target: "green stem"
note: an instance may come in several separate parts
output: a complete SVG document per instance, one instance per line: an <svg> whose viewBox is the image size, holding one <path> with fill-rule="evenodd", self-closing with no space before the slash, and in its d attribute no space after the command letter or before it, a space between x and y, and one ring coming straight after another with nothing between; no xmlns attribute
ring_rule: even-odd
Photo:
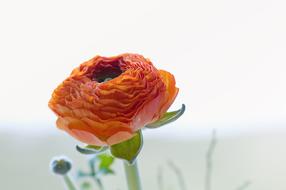
<svg viewBox="0 0 286 190"><path fill-rule="evenodd" d="M137 164L136 160L132 165L128 164L130 163L124 162L125 171L127 180L128 189L131 190L142 190L141 187L140 179L137 165Z"/></svg>
<svg viewBox="0 0 286 190"><path fill-rule="evenodd" d="M64 175L64 177L63 175L64 181L68 189L69 190L77 190L73 182L68 175Z"/></svg>

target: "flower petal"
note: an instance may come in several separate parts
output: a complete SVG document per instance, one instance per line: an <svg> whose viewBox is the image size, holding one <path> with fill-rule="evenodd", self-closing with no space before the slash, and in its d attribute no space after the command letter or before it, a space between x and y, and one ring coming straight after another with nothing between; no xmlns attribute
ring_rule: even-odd
<svg viewBox="0 0 286 190"><path fill-rule="evenodd" d="M166 86L166 90L165 97L162 101L161 107L160 110L160 116L166 112L174 101L179 91L179 90L176 86L176 84L174 76L170 73L166 71L162 70L159 70L160 75L163 81Z"/></svg>
<svg viewBox="0 0 286 190"><path fill-rule="evenodd" d="M59 117L57 120L57 126L61 129L65 130L67 132L72 136L82 142L92 145L103 146L107 145L107 144L94 135L90 128L83 122L79 120L74 118L68 117L62 118L64 117Z"/></svg>

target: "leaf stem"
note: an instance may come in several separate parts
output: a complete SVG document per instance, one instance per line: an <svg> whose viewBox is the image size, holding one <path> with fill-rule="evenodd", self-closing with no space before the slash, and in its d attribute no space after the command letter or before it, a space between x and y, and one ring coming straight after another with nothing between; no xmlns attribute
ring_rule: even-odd
<svg viewBox="0 0 286 190"><path fill-rule="evenodd" d="M139 175L138 166L137 168L137 163L135 160L133 164L130 164L124 161L124 164L126 176L128 188L130 190L142 190L141 187L140 179Z"/></svg>
<svg viewBox="0 0 286 190"><path fill-rule="evenodd" d="M70 177L68 175L64 175L64 177L63 175L64 181L66 185L68 190L77 190L77 189L74 184Z"/></svg>

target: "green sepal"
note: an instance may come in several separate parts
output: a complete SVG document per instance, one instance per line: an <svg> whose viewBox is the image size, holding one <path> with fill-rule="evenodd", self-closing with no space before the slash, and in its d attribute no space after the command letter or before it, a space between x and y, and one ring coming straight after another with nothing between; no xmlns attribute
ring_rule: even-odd
<svg viewBox="0 0 286 190"><path fill-rule="evenodd" d="M166 112L160 119L152 123L145 126L147 128L153 129L154 128L158 128L162 126L170 123L176 120L180 117L182 116L185 111L185 104L182 104L182 106L179 110L170 112Z"/></svg>
<svg viewBox="0 0 286 190"><path fill-rule="evenodd" d="M97 154L102 152L106 150L107 148L108 147L103 147L92 145L88 145L84 147L80 147L79 145L76 145L76 150L81 153L84 154Z"/></svg>
<svg viewBox="0 0 286 190"><path fill-rule="evenodd" d="M143 143L142 131L138 131L132 138L128 140L118 144L112 145L110 148L111 153L114 157L125 160L126 161L130 164L133 164L141 150Z"/></svg>

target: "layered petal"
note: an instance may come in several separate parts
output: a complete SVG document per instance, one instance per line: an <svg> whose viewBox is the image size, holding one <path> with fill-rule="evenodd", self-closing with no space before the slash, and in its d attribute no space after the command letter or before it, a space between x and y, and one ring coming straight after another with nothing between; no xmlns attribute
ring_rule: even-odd
<svg viewBox="0 0 286 190"><path fill-rule="evenodd" d="M49 102L49 106L58 116L57 126L61 129L66 131L75 138L85 143L100 146L117 144L132 137L136 131L142 128L147 124L156 120L167 110L174 100L178 92L173 75L165 71L157 70L149 60L138 54L123 54L115 57L105 57L97 56L74 69L69 77L55 89Z"/></svg>
<svg viewBox="0 0 286 190"><path fill-rule="evenodd" d="M166 71L162 70L159 70L159 73L166 87L166 90L164 94L165 96L166 97L162 100L160 110L159 108L159 113L161 117L168 109L174 101L179 91L179 90L176 86L176 82L174 76L170 73Z"/></svg>

